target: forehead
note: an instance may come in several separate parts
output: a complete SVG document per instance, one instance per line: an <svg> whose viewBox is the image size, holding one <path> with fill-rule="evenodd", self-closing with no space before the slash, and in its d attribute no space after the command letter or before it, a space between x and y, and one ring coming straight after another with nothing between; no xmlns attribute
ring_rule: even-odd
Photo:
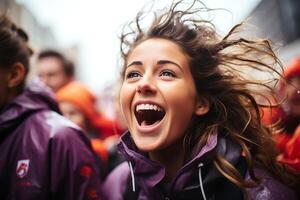
<svg viewBox="0 0 300 200"><path fill-rule="evenodd" d="M58 70L62 69L62 64L61 60L55 57L45 57L47 58L43 58L37 62L38 69L41 70Z"/></svg>
<svg viewBox="0 0 300 200"><path fill-rule="evenodd" d="M134 59L146 59L148 58L160 60L158 59L168 59L172 58L172 60L184 61L188 61L188 56L178 44L169 40L160 38L152 38L144 41L137 45L132 51L129 55L127 61L130 61Z"/></svg>
<svg viewBox="0 0 300 200"><path fill-rule="evenodd" d="M68 101L63 101L59 102L59 105L62 110L67 112L78 111L79 111L79 108L74 104Z"/></svg>

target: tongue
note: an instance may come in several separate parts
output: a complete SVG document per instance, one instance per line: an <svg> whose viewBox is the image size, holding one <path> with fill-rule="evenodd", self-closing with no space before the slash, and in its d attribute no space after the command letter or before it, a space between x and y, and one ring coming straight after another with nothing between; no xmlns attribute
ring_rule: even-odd
<svg viewBox="0 0 300 200"><path fill-rule="evenodd" d="M141 126L147 126L147 122L146 121L142 121Z"/></svg>
<svg viewBox="0 0 300 200"><path fill-rule="evenodd" d="M165 113L161 111L147 110L142 110L135 113L139 124L142 126L151 126L156 124L160 122L164 116L165 114Z"/></svg>
<svg viewBox="0 0 300 200"><path fill-rule="evenodd" d="M158 121L154 122L155 123L148 121L144 120L143 122L142 120L141 126L150 126L155 124L159 122Z"/></svg>

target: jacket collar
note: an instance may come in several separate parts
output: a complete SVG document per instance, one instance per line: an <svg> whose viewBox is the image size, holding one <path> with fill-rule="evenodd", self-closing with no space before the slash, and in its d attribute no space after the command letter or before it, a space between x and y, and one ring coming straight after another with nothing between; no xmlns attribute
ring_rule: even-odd
<svg viewBox="0 0 300 200"><path fill-rule="evenodd" d="M51 90L47 87L37 79L29 83L23 92L18 96L6 105L0 113L0 133L5 132L10 129L16 127L18 123L24 121L25 117L34 112L47 109L60 113L58 106L55 100L54 94L50 91Z"/></svg>
<svg viewBox="0 0 300 200"><path fill-rule="evenodd" d="M213 156L217 153L223 155L224 158L233 164L235 164L240 156L240 150L237 146L233 146L229 145L228 141L222 138L218 138L218 134L214 133L209 138L207 143L200 150L196 151L194 157L183 166L176 174L171 183L171 187L175 190L179 191L183 189L187 184L187 183L198 169L198 163L206 163L212 160L212 156ZM129 132L122 135L120 143L117 145L120 151L127 159L132 164L134 176L136 177L139 184L143 191L149 190L154 187L161 182L165 175L165 171L164 167L153 161L148 158L147 154L138 150L131 137ZM212 181L217 178L220 174L213 171L209 177L205 177L204 182L205 183ZM208 174L210 173L208 170Z"/></svg>

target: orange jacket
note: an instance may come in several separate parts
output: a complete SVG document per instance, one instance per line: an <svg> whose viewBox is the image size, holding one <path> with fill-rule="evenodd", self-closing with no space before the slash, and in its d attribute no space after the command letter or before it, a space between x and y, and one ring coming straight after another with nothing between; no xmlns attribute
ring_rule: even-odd
<svg viewBox="0 0 300 200"><path fill-rule="evenodd" d="M277 137L277 146L281 152L281 153L278 157L278 161L286 164L290 166L298 171L300 171L300 124L293 135L282 134Z"/></svg>

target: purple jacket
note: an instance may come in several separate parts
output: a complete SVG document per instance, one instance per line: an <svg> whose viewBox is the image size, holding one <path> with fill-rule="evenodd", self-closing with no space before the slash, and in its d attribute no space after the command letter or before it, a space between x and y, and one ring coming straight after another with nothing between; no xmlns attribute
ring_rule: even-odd
<svg viewBox="0 0 300 200"><path fill-rule="evenodd" d="M53 97L48 88L46 88L39 83L35 82L25 89L25 91L6 106L0 113L0 200L7 200L19 199L26 200L46 200L51 199L55 200L96 199L100 199L100 194L101 182L94 155L91 149L89 142L77 126L67 120L57 113L58 107Z"/></svg>
<svg viewBox="0 0 300 200"><path fill-rule="evenodd" d="M237 165L241 157L241 148L234 143L215 134L210 137L208 143L199 151L195 152L192 159L181 168L169 184L162 186L161 182L165 174L165 169L157 163L152 161L143 153L137 149L128 132L122 136L119 149L123 155L127 158L128 163L125 162L116 167L106 179L103 187L106 194L106 199L113 200L120 200L124 199L124 194L128 188L136 190L137 184L139 187L138 200L167 199L224 199L225 197L219 194L222 189L218 183L225 178L209 163L212 156L216 153L222 156L233 165ZM264 177L262 184L256 188L248 189L244 192L241 190L240 198L245 199L284 200L288 199L290 200L297 199L294 192L261 170L256 170L255 173L260 177ZM246 169L245 169L245 178L250 179ZM228 199L241 199L232 196ZM226 194L230 196L231 194Z"/></svg>

